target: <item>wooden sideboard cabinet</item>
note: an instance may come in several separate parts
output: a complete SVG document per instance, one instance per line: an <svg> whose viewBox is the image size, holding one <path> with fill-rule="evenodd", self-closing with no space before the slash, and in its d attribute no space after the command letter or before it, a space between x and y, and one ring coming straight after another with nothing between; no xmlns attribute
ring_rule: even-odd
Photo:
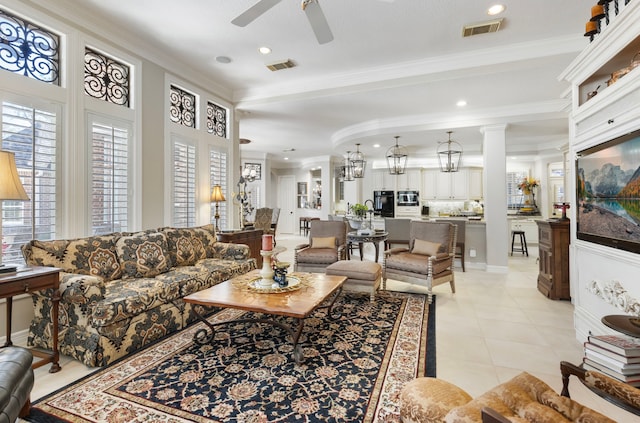
<svg viewBox="0 0 640 423"><path fill-rule="evenodd" d="M251 251L251 257L256 259L257 267L259 270L262 266L262 256L259 254L262 247L262 237L263 231L260 229L245 229L247 230L229 231L217 232L217 240L220 242L224 242L248 245Z"/></svg>
<svg viewBox="0 0 640 423"><path fill-rule="evenodd" d="M539 248L539 271L537 287L540 292L549 298L556 300L560 299L565 300L570 300L569 261L570 226L569 219L563 220L542 220L537 222L538 226Z"/></svg>

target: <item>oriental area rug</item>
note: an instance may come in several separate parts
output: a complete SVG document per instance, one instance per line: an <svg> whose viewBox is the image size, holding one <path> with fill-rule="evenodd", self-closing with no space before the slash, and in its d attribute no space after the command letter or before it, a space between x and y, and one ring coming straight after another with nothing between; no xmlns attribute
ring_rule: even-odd
<svg viewBox="0 0 640 423"><path fill-rule="evenodd" d="M34 403L28 422L296 422L399 422L399 393L404 385L418 376L435 376L435 300L430 306L425 295L389 292L379 294L374 302L370 302L368 294L342 293L333 309L341 314L336 320L328 318L326 309L318 310L307 319L300 339L305 360L298 365L293 358L291 338L280 328L268 324L239 322L217 326L215 339L209 344L201 345L193 341L194 333L205 325L197 323L54 393ZM208 320L215 321L264 317L250 312L226 309L211 316Z"/></svg>

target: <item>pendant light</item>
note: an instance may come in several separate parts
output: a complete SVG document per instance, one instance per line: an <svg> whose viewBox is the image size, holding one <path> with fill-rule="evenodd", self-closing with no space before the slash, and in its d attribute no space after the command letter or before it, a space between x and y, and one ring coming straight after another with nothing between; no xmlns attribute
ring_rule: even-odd
<svg viewBox="0 0 640 423"><path fill-rule="evenodd" d="M354 178L364 178L366 165L365 155L359 151L360 143L356 143L357 151L352 154L349 159L351 165Z"/></svg>
<svg viewBox="0 0 640 423"><path fill-rule="evenodd" d="M347 157L344 158L344 165L342 165L342 180L345 181L353 181L354 177L353 176L353 167L351 163L351 151L347 151Z"/></svg>
<svg viewBox="0 0 640 423"><path fill-rule="evenodd" d="M396 144L388 149L386 155L388 168L390 175L395 175L404 174L405 172L408 156L406 147L398 145L399 136L395 136Z"/></svg>
<svg viewBox="0 0 640 423"><path fill-rule="evenodd" d="M459 143L451 139L451 135L454 131L447 131L448 135L448 141L440 143L437 150L441 172L456 172L459 170L459 166L462 154L462 148Z"/></svg>

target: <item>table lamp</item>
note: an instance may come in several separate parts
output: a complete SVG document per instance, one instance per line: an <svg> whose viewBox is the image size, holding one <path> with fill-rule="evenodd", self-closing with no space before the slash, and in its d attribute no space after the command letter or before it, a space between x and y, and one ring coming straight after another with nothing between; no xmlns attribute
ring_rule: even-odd
<svg viewBox="0 0 640 423"><path fill-rule="evenodd" d="M221 185L214 185L212 189L211 196L211 202L215 202L215 216L214 214L215 222L215 228L216 232L219 232L219 217L220 219L219 212L219 202L226 201L221 189Z"/></svg>
<svg viewBox="0 0 640 423"><path fill-rule="evenodd" d="M19 178L15 161L15 156L13 152L11 152L0 150L0 200L20 200L27 201L29 198ZM16 266L10 266L2 265L2 253L0 253L0 273L13 272L17 270Z"/></svg>

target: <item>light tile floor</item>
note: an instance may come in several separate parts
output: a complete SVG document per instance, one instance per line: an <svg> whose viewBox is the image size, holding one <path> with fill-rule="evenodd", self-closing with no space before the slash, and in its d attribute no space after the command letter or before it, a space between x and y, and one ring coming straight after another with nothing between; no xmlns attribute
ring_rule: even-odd
<svg viewBox="0 0 640 423"><path fill-rule="evenodd" d="M452 294L448 284L436 287L437 376L459 386L475 397L525 370L543 380L559 393L562 385L558 362L564 360L579 364L582 356L582 344L575 339L573 327L573 308L571 302L549 300L537 291L537 249L530 245L528 258L518 253L509 258L509 273L490 273L467 266L466 273L459 266L456 275L456 294ZM95 371L67 357L61 357L62 372L54 374L48 373L49 364L36 370L36 383L32 393L33 401ZM620 422L640 421L638 417L619 409L591 392L573 377L569 385L572 398ZM288 249L277 258L293 263L293 247L307 240L303 237L278 234L278 245ZM425 288L389 280L386 288L403 291L427 293ZM372 244L365 244L364 258L373 260L374 250Z"/></svg>

